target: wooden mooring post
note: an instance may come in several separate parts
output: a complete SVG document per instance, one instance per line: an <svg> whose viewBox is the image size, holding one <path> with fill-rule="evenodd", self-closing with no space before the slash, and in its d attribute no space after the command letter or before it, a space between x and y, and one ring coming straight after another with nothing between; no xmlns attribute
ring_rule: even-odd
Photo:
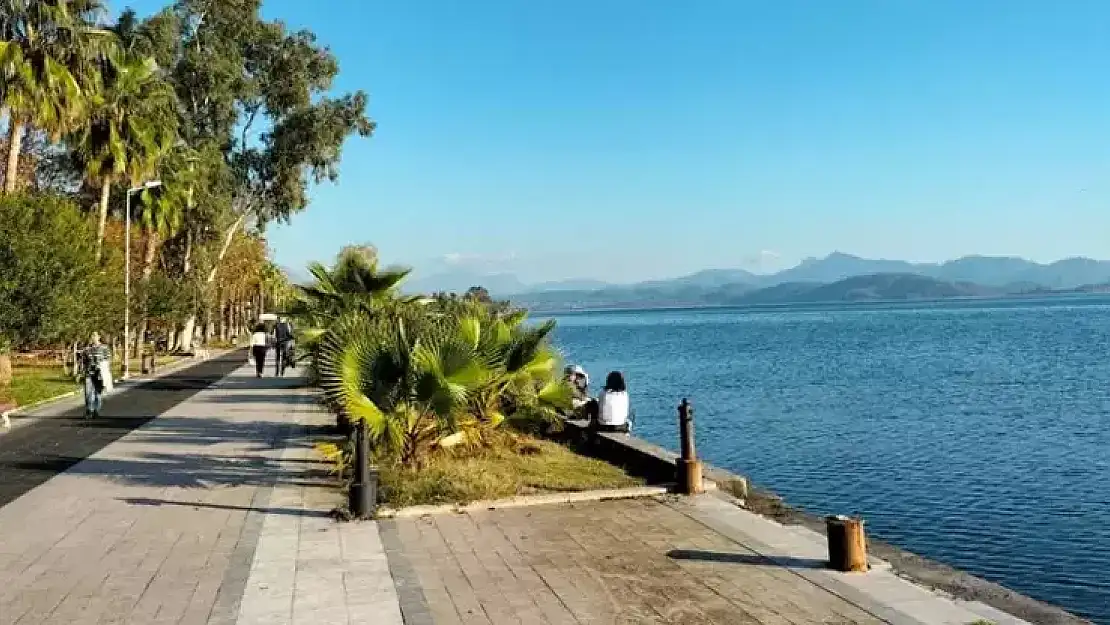
<svg viewBox="0 0 1110 625"><path fill-rule="evenodd" d="M829 559L830 568L842 572L865 572L869 569L864 528L864 521L859 518L852 518L838 515L826 517L826 523Z"/></svg>
<svg viewBox="0 0 1110 625"><path fill-rule="evenodd" d="M683 398L678 408L680 425L681 449L681 456L677 462L678 492L689 495L703 492L702 473L702 466L696 455L693 415L693 408L685 397Z"/></svg>

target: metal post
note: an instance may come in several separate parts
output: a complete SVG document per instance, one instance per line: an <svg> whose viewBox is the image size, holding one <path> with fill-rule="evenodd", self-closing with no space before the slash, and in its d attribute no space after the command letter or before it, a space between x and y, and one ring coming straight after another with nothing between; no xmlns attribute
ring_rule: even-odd
<svg viewBox="0 0 1110 625"><path fill-rule="evenodd" d="M702 467L696 456L693 414L693 408L685 397L683 398L678 408L680 422L681 456L677 463L678 471L678 489L684 494L692 495L703 491L702 476Z"/></svg>
<svg viewBox="0 0 1110 625"><path fill-rule="evenodd" d="M365 423L358 421L354 423L355 429L355 468L354 479L350 488L348 505L352 516L356 519L368 519L373 517L376 508L377 474L370 469L369 439L367 435Z"/></svg>
<svg viewBox="0 0 1110 625"><path fill-rule="evenodd" d="M131 212L130 201L132 190L128 189L125 195L125 293L124 328L123 369L122 377L127 380L131 374L129 365L130 353L129 312L130 306L130 260L131 244L130 240L131 222Z"/></svg>

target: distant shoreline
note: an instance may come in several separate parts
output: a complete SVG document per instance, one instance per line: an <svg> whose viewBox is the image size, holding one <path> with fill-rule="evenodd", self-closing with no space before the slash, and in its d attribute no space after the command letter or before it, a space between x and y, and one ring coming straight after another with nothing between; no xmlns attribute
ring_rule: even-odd
<svg viewBox="0 0 1110 625"><path fill-rule="evenodd" d="M811 308L816 310L846 308L865 308L869 306L900 306L911 307L917 305L957 303L1011 302L1028 301L1053 301L1096 299L1110 296L1110 291L1103 292L1087 291L1046 291L1042 292L993 295L890 299L873 299L777 302L742 304L679 303L671 304L659 304L645 303L641 305L625 303L576 307L542 307L522 301L520 305L534 315L564 315L571 314L670 311L731 310L771 310L782 309L795 310Z"/></svg>

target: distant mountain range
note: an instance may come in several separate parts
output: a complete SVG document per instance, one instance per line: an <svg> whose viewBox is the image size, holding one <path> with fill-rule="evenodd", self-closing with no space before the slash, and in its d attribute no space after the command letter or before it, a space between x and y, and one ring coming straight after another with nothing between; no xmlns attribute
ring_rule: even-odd
<svg viewBox="0 0 1110 625"><path fill-rule="evenodd" d="M463 271L429 277L409 284L407 291L463 291L473 285L484 285L494 296L507 297L521 305L539 309L689 305L746 305L785 303L926 299L1104 291L1110 282L1110 262L1074 257L1045 265L1016 257L970 256L942 263L913 263L905 261L868 259L838 252L819 259L810 257L796 266L773 274L756 274L740 269L710 269L674 279L648 281L632 284L609 284L595 280L573 280L527 285L510 274L469 274Z"/></svg>

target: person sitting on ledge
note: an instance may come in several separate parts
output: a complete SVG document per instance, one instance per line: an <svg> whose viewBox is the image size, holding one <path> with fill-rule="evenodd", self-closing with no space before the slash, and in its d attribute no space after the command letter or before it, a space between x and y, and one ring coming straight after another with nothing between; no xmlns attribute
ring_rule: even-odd
<svg viewBox="0 0 1110 625"><path fill-rule="evenodd" d="M591 416L591 428L599 431L628 433L630 429L629 417L630 413L630 403L625 381L620 371L613 371L608 374L605 384L597 399L597 404Z"/></svg>
<svg viewBox="0 0 1110 625"><path fill-rule="evenodd" d="M588 376L583 368L577 365L568 365L564 370L564 377L566 382L570 385L572 392L571 402L574 413L581 415L590 415L588 405L593 402L588 393Z"/></svg>

